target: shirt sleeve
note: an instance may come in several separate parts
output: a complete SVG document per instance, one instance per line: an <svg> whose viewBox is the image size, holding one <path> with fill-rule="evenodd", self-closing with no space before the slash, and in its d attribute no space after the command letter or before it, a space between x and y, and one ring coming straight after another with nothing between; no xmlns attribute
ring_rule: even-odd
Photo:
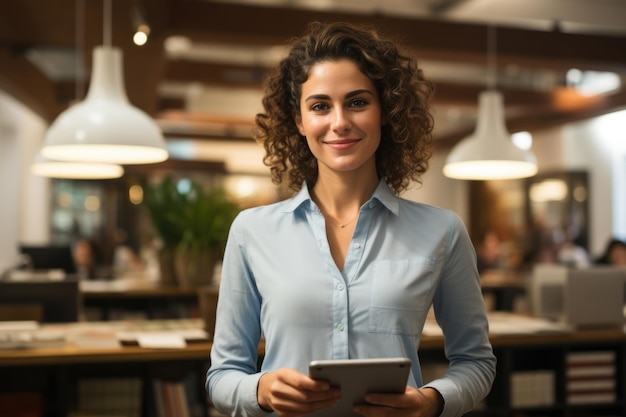
<svg viewBox="0 0 626 417"><path fill-rule="evenodd" d="M211 365L208 371L205 385L210 401L217 411L225 415L247 417L266 416L267 412L261 409L257 400L257 387L261 374L257 372L258 348L261 334L260 321L261 298L255 285L247 260L241 224L242 220L241 215L233 222L224 254L216 317L216 323L211 354Z"/></svg>
<svg viewBox="0 0 626 417"><path fill-rule="evenodd" d="M441 416L446 417L461 416L474 408L490 391L496 373L496 360L488 336L488 323L481 290L474 249L463 223L457 215L450 212L452 219L448 233L447 253L433 302L434 311L438 322L444 333L445 345L445 352L450 364L449 370L444 376L425 385L439 391L445 400L444 409Z"/></svg>

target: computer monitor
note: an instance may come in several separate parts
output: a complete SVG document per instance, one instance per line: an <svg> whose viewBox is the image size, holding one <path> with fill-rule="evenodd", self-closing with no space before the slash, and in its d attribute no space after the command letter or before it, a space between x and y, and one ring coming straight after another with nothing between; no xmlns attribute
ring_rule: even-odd
<svg viewBox="0 0 626 417"><path fill-rule="evenodd" d="M591 268L573 269L569 271L568 282L565 299L565 316L568 322L578 327L617 326L623 326L625 322L624 317L624 273L621 269L609 267L593 267Z"/></svg>
<svg viewBox="0 0 626 417"><path fill-rule="evenodd" d="M566 284L569 269L565 266L556 264L538 264L533 267L533 272L531 276L529 292L532 314L535 316L555 321L561 321L564 307L564 288Z"/></svg>
<svg viewBox="0 0 626 417"><path fill-rule="evenodd" d="M625 324L624 309L624 289L626 278L624 269L609 267L570 268L558 265L536 265L533 271L530 287L530 293L532 312L536 316L556 321L575 328L594 327L621 327Z"/></svg>
<svg viewBox="0 0 626 417"><path fill-rule="evenodd" d="M67 274L75 274L77 270L73 259L71 247L68 245L19 245L19 251L20 253L28 256L35 270L42 270L61 269Z"/></svg>
<svg viewBox="0 0 626 417"><path fill-rule="evenodd" d="M81 303L78 279L74 277L61 280L50 280L0 281L0 305L7 308L27 305L38 306L42 312L41 322L73 322L78 321Z"/></svg>

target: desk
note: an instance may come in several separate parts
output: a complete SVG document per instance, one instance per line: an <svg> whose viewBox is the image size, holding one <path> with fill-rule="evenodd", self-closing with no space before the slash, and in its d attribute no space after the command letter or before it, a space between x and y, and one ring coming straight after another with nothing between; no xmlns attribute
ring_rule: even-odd
<svg viewBox="0 0 626 417"><path fill-rule="evenodd" d="M80 290L82 296L84 309L88 319L105 320L122 319L129 315L139 316L143 315L145 319L199 317L198 304L198 289L163 285L159 282L146 279L122 279L110 281L81 281Z"/></svg>
<svg viewBox="0 0 626 417"><path fill-rule="evenodd" d="M211 342L197 342L180 349L165 348L157 349L148 349L136 346L123 346L115 348L78 348L69 343L66 347L43 349L0 351L0 411L4 405L2 400L12 402L16 399L24 398L38 403L38 407L33 409L34 415L44 415L48 417L65 417L80 411L81 397L81 384L94 382L105 388L99 393L100 401L111 404L123 398L124 405L133 404L133 410L139 408L141 417L156 417L156 384L187 385L192 387L187 393L187 408L197 410L194 414L208 417L208 409L203 384L204 374L208 368ZM141 389L132 391L125 391L130 384ZM114 388L123 384L124 388Z"/></svg>
<svg viewBox="0 0 626 417"><path fill-rule="evenodd" d="M626 334L619 329L599 329L549 334L490 336L498 361L497 375L491 392L486 401L486 409L473 415L505 416L522 415L540 415L560 417L576 415L591 415L600 410L606 415L626 415ZM70 344L60 348L0 351L0 372L3 376L0 386L0 393L9 389L15 391L16 387L7 387L7 377L21 378L22 382L39 381L34 385L46 391L47 407L51 411L45 415L66 416L76 405L76 381L85 376L137 375L148 389L144 389L145 417L152 416L150 405L154 400L149 386L155 378L174 378L183 373L194 373L198 389L203 395L201 383L209 363L211 342L197 342L180 349L147 349L136 346L123 346L115 348L88 348L78 349ZM616 400L615 404L569 405L565 402L565 375L567 353L599 350L616 352ZM518 409L511 406L511 376L516 372L549 368L556 375L555 402L552 406ZM439 336L422 336L419 353L423 363L443 359L443 338ZM258 354L263 355L264 347L261 343ZM33 387L32 383L18 386Z"/></svg>
<svg viewBox="0 0 626 417"><path fill-rule="evenodd" d="M526 295L528 277L521 273L510 271L500 271L492 270L483 272L480 278L481 287L484 294L493 294L495 301L494 309L501 311L513 311L515 299L520 296Z"/></svg>
<svg viewBox="0 0 626 417"><path fill-rule="evenodd" d="M200 342L189 344L183 349L171 348L149 349L136 346L123 346L116 348L77 348L71 344L58 348L5 350L0 350L0 367L18 367L44 365L53 365L58 366L91 363L138 362L161 361L203 361L208 360L211 348L211 342Z"/></svg>
<svg viewBox="0 0 626 417"><path fill-rule="evenodd" d="M601 343L614 343L626 345L626 333L620 329L610 328L605 329L594 329L582 330L571 332L560 332L529 335L490 335L490 341L494 349L513 347L520 347L567 346ZM432 350L443 349L443 338L439 336L422 336L420 343L420 350Z"/></svg>

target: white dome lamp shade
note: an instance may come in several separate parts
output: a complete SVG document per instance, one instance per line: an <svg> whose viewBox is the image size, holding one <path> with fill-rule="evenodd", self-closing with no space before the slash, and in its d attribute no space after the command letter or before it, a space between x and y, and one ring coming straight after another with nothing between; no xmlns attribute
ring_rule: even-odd
<svg viewBox="0 0 626 417"><path fill-rule="evenodd" d="M479 97L479 110L477 124L474 134L464 139L453 148L447 158L443 171L445 176L456 179L475 180L504 180L529 177L535 175L538 171L536 158L532 152L526 151L514 145L504 123L503 101L501 93L496 90L484 90Z"/></svg>
<svg viewBox="0 0 626 417"><path fill-rule="evenodd" d="M62 179L76 179L95 180L121 178L125 171L121 165L105 163L83 162L49 160L39 154L31 166L31 173L38 176Z"/></svg>
<svg viewBox="0 0 626 417"><path fill-rule="evenodd" d="M164 137L160 129L153 119L144 112L130 104L126 95L123 78L122 52L119 48L108 46L99 46L93 50L93 68L89 90L85 100L72 106L62 113L52 124L47 132L41 153L46 159L55 160L123 164L144 164L161 162L168 158Z"/></svg>

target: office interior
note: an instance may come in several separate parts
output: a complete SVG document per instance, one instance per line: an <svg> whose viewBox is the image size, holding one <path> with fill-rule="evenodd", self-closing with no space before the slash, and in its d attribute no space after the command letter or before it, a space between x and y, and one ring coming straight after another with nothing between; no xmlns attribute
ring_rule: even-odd
<svg viewBox="0 0 626 417"><path fill-rule="evenodd" d="M599 2L556 0L550 6L540 1L518 0L309 2L305 1L110 0L111 20L102 19L107 0L58 0L42 3L27 0L0 4L0 129L0 274L0 312L27 333L46 329L48 340L9 342L0 351L0 368L16 381L0 383L0 405L20 404L14 415L88 415L180 415L158 403L175 390L188 406L178 412L201 416L211 414L201 388L203 371L207 365L220 265L203 284L189 285L164 277L157 258L160 240L141 197L144 189L167 178L226 188L241 207L278 201L286 192L275 187L261 161L264 152L251 138L255 112L260 111L263 73L281 57L280 46L311 20L344 20L372 24L406 42L436 86L433 100L435 151L422 185L415 184L402 196L459 213L477 247L487 231L498 235L498 262L480 272L500 369L493 391L475 415L617 416L626 414L626 340L624 318L626 299L626 267L603 267L600 275L611 269L605 285L592 285L572 271L591 271L611 238L626 240L626 54L626 5L618 0ZM45 178L31 173L50 126L62 112L85 97L89 88L93 49L101 43L110 23L112 44L123 51L124 84L129 102L153 117L164 135L170 159L160 163L125 166L122 178L99 180ZM493 75L495 61L496 88L503 93L507 130L531 141L539 172L530 178L506 180L459 180L446 177L442 170L453 147L475 130L479 96ZM25 247L73 247L82 237L97 241L102 258L101 267L93 276L79 276L75 270L28 268L20 254ZM575 395L569 370L577 361L592 362L603 373L591 395ZM445 370L441 336L428 324L422 345L426 376ZM112 411L102 404L90 408L88 389L110 382L123 388L128 401ZM164 341L144 340L147 322L167 327L178 320L178 327ZM558 250L571 243L582 249L588 260L584 265L558 258ZM121 246L138 258L138 268L115 266L115 252ZM136 45L131 38L141 24L151 26L145 46ZM584 295L575 307L584 315L568 315L568 301ZM548 255L540 257L538 235L545 236ZM608 298L620 304L621 322L609 306ZM22 311L12 299L29 299ZM19 313L35 314L36 320L21 320Z"/></svg>

